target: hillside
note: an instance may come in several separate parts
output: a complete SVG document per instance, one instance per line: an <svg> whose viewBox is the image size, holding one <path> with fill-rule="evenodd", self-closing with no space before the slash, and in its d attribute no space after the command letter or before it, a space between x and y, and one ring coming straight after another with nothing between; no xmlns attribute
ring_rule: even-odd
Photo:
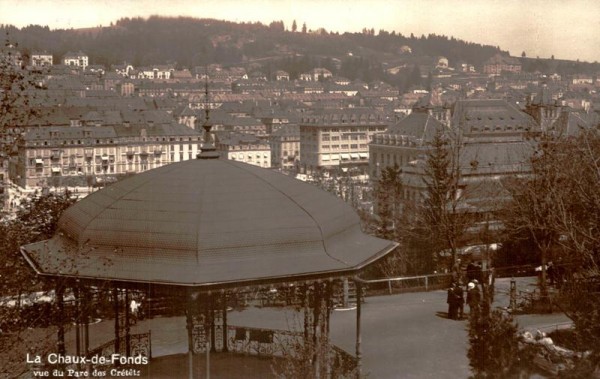
<svg viewBox="0 0 600 379"><path fill-rule="evenodd" d="M102 64L107 66L128 62L136 66L171 63L188 68L214 63L226 65L244 65L251 69L259 69L267 73L280 69L288 71L293 79L300 73L316 66L322 66L350 79L383 80L394 83L406 79L411 73L418 76L417 66L422 68L432 65L438 56L445 56L453 66L460 60L480 68L485 61L495 54L509 54L498 47L471 43L450 37L431 34L427 36L406 36L385 31L365 30L361 33L329 33L323 29L312 31L299 27L295 33L284 27L283 22L273 22L269 25L258 23L238 23L208 19L198 19L186 17L170 18L154 16L147 19L139 18L125 18L108 27L97 27L81 29L55 30L40 26L30 26L20 29L10 26L0 26L8 34L11 41L18 43L25 56L34 50L45 50L53 53L56 63L68 51L82 50L89 55L91 64ZM575 62L526 59L524 63L524 70L553 70L562 74L574 72L594 72L600 70L598 65ZM403 67L404 78L389 77L384 68Z"/></svg>
<svg viewBox="0 0 600 379"><path fill-rule="evenodd" d="M58 57L71 50L85 50L93 62L101 64L114 64L126 61L139 65L174 62L187 67L209 63L239 63L246 59L275 55L298 53L317 56L345 57L349 52L370 59L375 59L400 57L401 46L409 46L415 55L435 56L442 55L453 61L462 60L477 65L499 51L498 47L485 46L436 35L409 37L383 31L366 30L362 33L329 34L322 28L319 32L285 31L282 22L274 22L269 26L258 23L236 23L209 19L177 18L168 18L153 16L148 19L136 18L127 18L119 20L110 27L97 27L81 29L53 30L40 26L30 26L20 29L9 26L2 27L22 48L30 50L48 50Z"/></svg>

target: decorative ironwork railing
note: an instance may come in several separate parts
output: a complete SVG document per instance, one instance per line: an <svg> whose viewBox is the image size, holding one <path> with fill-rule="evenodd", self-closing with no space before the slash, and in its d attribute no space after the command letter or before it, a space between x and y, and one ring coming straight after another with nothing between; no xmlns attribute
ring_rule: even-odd
<svg viewBox="0 0 600 379"><path fill-rule="evenodd" d="M227 339L228 351L253 355L297 359L302 359L300 351L304 343L304 337L302 333L283 330L278 330L233 326L229 325L227 329ZM332 372L345 373L347 374L355 371L358 364L357 358L344 350L334 345L329 345L330 349L330 361Z"/></svg>
<svg viewBox="0 0 600 379"><path fill-rule="evenodd" d="M148 359L152 359L151 336L151 330L146 333L134 334L127 336L123 336L119 338L118 351L115 351L116 340L114 339L93 349L88 352L88 356L101 356L109 358L114 354L119 354L123 356L130 356L134 357L139 356L147 357Z"/></svg>
<svg viewBox="0 0 600 379"><path fill-rule="evenodd" d="M277 356L281 357L287 355L291 349L293 345L301 341L303 337L301 333L288 331L232 326L228 326L227 335L228 351L261 356Z"/></svg>

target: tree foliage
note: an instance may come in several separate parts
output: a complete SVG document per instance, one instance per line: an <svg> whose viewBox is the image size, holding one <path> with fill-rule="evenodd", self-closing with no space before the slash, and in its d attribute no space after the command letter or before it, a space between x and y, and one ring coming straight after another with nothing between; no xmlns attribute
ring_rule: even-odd
<svg viewBox="0 0 600 379"><path fill-rule="evenodd" d="M51 325L54 321L53 313L42 304L32 303L31 298L34 292L52 289L50 283L41 281L22 256L20 252L20 246L50 238L56 230L59 217L65 209L76 201L70 192L55 194L36 194L24 203L14 219L0 222L0 337L2 341L0 345L0 373L5 372L16 373L23 369L23 351L35 342L37 351L43 351L54 347L53 339L34 337L35 333L46 333L41 331L33 332L31 328Z"/></svg>
<svg viewBox="0 0 600 379"><path fill-rule="evenodd" d="M481 305L470 310L468 331L469 339L469 349L467 355L474 378L496 378L519 377L519 373L527 367L527 359L522 355L528 353L519 351L518 329L511 316L500 310L491 310L489 302L485 295Z"/></svg>
<svg viewBox="0 0 600 379"><path fill-rule="evenodd" d="M422 204L417 210L422 228L430 236L433 246L437 252L447 251L450 255L449 270L457 270L457 259L458 249L469 225L469 218L468 211L465 207L466 188L462 188L459 163L461 143L459 138L452 139L437 132L431 143L431 148L428 152L424 170L425 195Z"/></svg>
<svg viewBox="0 0 600 379"><path fill-rule="evenodd" d="M38 112L30 104L34 94L31 90L37 88L39 84L35 81L36 71L28 71L23 68L25 64L17 48L18 46L10 42L7 36L2 48L0 48L0 161L3 155L9 155L12 151L14 146L20 135L20 130L14 125L22 125L31 117L35 116Z"/></svg>
<svg viewBox="0 0 600 379"><path fill-rule="evenodd" d="M521 236L531 241L540 254L540 262L552 261L561 275L557 285L560 291L557 303L574 322L576 335L580 345L591 352L587 359L581 360L580 365L587 367L593 372L600 369L600 349L597 342L600 338L600 330L597 326L600 312L600 299L598 295L600 287L600 195L598 191L600 187L600 135L598 130L581 130L577 137L556 135L546 136L540 139L538 151L532 159L532 176L506 184L513 196L513 202L504 215L507 230L526 231Z"/></svg>
<svg viewBox="0 0 600 379"><path fill-rule="evenodd" d="M398 238L396 231L402 210L402 191L403 189L401 175L401 168L396 164L393 166L387 167L382 170L379 178L376 184L375 194L376 206L376 213L378 217L379 224L377 228L377 235L382 238L397 240Z"/></svg>
<svg viewBox="0 0 600 379"><path fill-rule="evenodd" d="M343 56L360 46L373 54L384 53L395 53L404 45L409 45L417 55L436 56L442 55L453 61L463 60L478 66L499 51L496 47L482 45L434 34L417 38L409 38L396 33L380 32L376 35L373 28L367 33L345 33L338 36L330 33L310 34L305 22L300 29L302 33L294 33L293 23L291 32L284 32L283 22L275 21L267 25L258 22L250 23L236 23L211 19L198 19L187 17L162 17L154 16L147 18L123 18L115 22L113 26L82 29L66 29L51 30L46 27L35 25L19 28L3 26L4 30L10 31L23 48L31 50L44 49L53 52L56 62L68 51L84 50L95 64L121 64L125 61L138 65L159 64L176 62L186 67L197 65L197 60L203 58L195 55L202 51L214 63L223 63L214 60L215 41L219 41L229 47L240 49L240 45L257 41L267 41L263 48L254 52L267 57L276 45L284 44L295 47L298 51L316 55L321 54Z"/></svg>

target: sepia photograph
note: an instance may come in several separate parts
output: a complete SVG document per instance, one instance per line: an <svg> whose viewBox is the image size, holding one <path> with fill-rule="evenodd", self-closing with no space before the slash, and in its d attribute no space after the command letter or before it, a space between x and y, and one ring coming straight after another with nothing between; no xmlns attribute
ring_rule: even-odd
<svg viewBox="0 0 600 379"><path fill-rule="evenodd" d="M409 379L600 378L600 2L593 0L321 0L0 0L0 379L64 378L219 379Z"/></svg>

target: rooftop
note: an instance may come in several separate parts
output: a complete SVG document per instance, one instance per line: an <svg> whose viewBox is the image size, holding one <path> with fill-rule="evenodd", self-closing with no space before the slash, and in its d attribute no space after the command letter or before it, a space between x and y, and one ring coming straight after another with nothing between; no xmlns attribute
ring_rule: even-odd
<svg viewBox="0 0 600 379"><path fill-rule="evenodd" d="M43 275L202 287L216 287L244 283L264 282L351 274L391 251L396 243L366 235L361 232L358 215L345 202L316 187L279 173L238 162L223 160L191 160L148 171L118 182L87 197L67 210L60 219L58 231L52 239L24 246L22 252L37 272Z"/></svg>

